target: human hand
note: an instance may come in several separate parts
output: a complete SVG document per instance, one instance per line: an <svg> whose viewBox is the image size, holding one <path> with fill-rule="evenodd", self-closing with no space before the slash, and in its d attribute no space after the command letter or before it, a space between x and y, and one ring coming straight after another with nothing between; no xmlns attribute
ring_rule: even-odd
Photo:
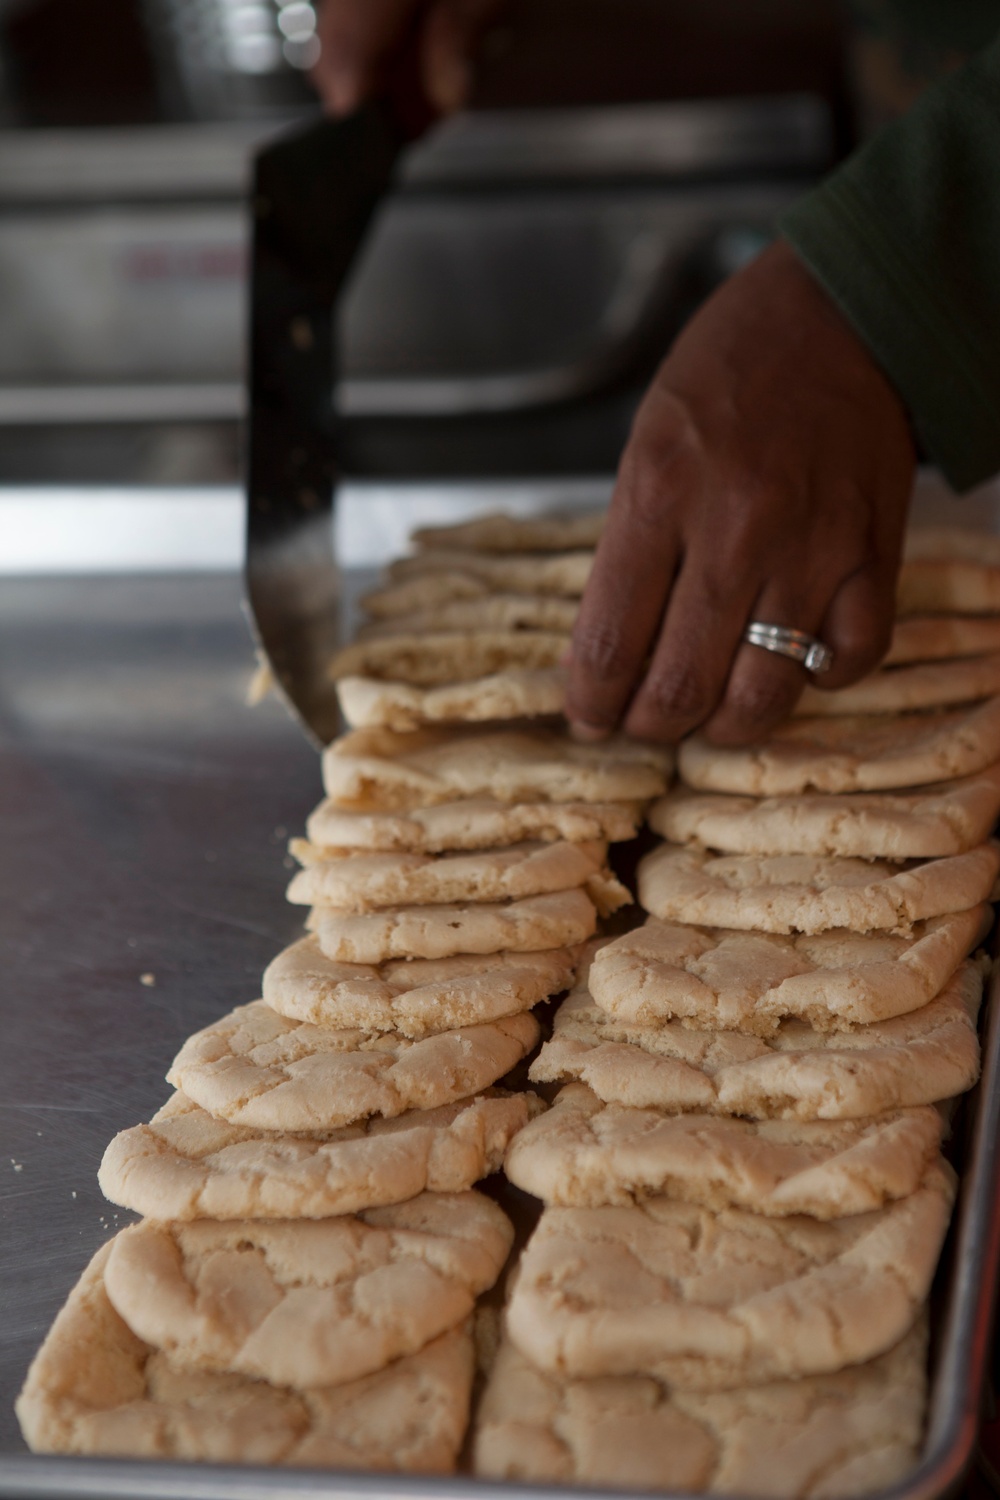
<svg viewBox="0 0 1000 1500"><path fill-rule="evenodd" d="M619 724L635 737L671 743L697 727L718 744L743 744L761 737L786 717L809 678L802 665L740 641L749 620L795 627L821 639L835 651L833 666L815 685L845 687L873 668L888 648L902 540L915 466L914 446L903 404L857 335L785 242L778 242L721 287L683 329L642 401L622 458L609 514L572 636L566 713L580 737L599 738Z"/></svg>
<svg viewBox="0 0 1000 1500"><path fill-rule="evenodd" d="M472 61L479 36L501 8L505 0L323 0L318 17L318 35L322 53L310 76L330 114L349 114L384 85L394 66L411 49L415 56L416 72L428 103L440 114L452 113L467 104L473 80Z"/></svg>

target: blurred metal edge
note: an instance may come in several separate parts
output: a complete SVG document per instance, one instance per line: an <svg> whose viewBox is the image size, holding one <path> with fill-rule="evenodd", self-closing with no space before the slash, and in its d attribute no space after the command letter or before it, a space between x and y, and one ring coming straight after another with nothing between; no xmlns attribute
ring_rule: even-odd
<svg viewBox="0 0 1000 1500"><path fill-rule="evenodd" d="M995 1310L1000 1239L1000 972L993 973L988 984L987 1019L981 1080L969 1099L973 1111L968 1159L964 1166L953 1227L954 1240L937 1360L931 1385L924 1457L909 1476L895 1485L865 1496L865 1500L938 1500L956 1493L973 1460ZM40 1456L0 1458L0 1496L5 1500L331 1500L503 1500L519 1495L536 1500L596 1500L635 1492L486 1481L464 1476L418 1476L178 1463ZM704 1500L691 1492L667 1491L674 1500ZM750 1500L734 1494L728 1500Z"/></svg>
<svg viewBox="0 0 1000 1500"><path fill-rule="evenodd" d="M605 175L626 180L647 177L668 180L729 173L783 171L814 172L830 165L833 152L833 129L828 104L819 95L799 93L561 108L537 108L462 113L438 126L425 145L408 153L400 175L403 187L436 188L458 183L592 179Z"/></svg>
<svg viewBox="0 0 1000 1500"><path fill-rule="evenodd" d="M582 107L475 111L444 122L406 152L400 185L421 190L470 183L540 180L554 176L587 179L604 172L619 177L687 178L707 174L754 171L817 171L830 163L833 138L829 107L819 95L801 93ZM246 189L251 153L274 137L275 122L211 122L120 127L0 129L0 209L7 213L13 205L121 202L147 203L165 199L238 198ZM285 123L291 128L305 122L290 112Z"/></svg>
<svg viewBox="0 0 1000 1500"><path fill-rule="evenodd" d="M389 107L375 101L346 120L327 120L274 142L259 153L254 171L252 272L250 292L250 398L245 579L248 617L259 651L271 666L276 684L310 740L318 746L332 739L340 727L336 693L324 670L337 645L339 587L332 532L333 487L337 476L331 394L335 377L333 309L378 205L390 186L404 138Z"/></svg>

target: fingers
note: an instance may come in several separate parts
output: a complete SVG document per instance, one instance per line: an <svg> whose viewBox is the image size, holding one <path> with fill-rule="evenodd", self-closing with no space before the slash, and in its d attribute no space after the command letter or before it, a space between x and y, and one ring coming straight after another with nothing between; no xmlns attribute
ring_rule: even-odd
<svg viewBox="0 0 1000 1500"><path fill-rule="evenodd" d="M804 687L813 679L802 664L782 655L739 640L718 704L702 727L707 738L719 745L743 745L763 738L790 714ZM753 620L800 629L832 646L820 629L826 601L810 602L795 585L784 580L770 580L753 603L743 625Z"/></svg>
<svg viewBox="0 0 1000 1500"><path fill-rule="evenodd" d="M456 112L468 103L474 79L473 63L479 39L486 26L501 7L502 0L438 0L428 13L421 40L421 67L424 89L432 105L443 114Z"/></svg>
<svg viewBox="0 0 1000 1500"><path fill-rule="evenodd" d="M856 571L843 582L833 596L819 628L820 636L835 650L834 662L830 671L817 681L817 686L832 690L850 685L876 668L888 651L895 616L895 573L876 564Z"/></svg>
<svg viewBox="0 0 1000 1500"><path fill-rule="evenodd" d="M626 453L608 516L573 631L568 666L566 713L574 732L581 738L600 738L615 729L643 673L644 664L656 638L679 558L679 547L673 515L657 479L638 472Z"/></svg>
<svg viewBox="0 0 1000 1500"><path fill-rule="evenodd" d="M733 570L719 567L716 558L692 556L682 570L668 607L661 636L648 671L623 722L627 732L641 738L673 742L700 725L718 725L727 742L745 743L761 736L787 715L806 682L802 667L789 660L741 643L742 633L750 617L802 627L802 604L781 599L784 591L770 587L761 590L751 574L741 578Z"/></svg>
<svg viewBox="0 0 1000 1500"><path fill-rule="evenodd" d="M894 611L894 589L886 584L883 567L873 564L855 570L837 587L818 621L803 603L789 605L787 594L771 584L754 606L751 618L806 630L828 645L835 654L830 671L814 678L799 663L745 643L739 645L720 704L704 724L705 737L719 745L749 744L767 734L790 714L805 684L831 690L850 685L875 668L889 647Z"/></svg>
<svg viewBox="0 0 1000 1500"><path fill-rule="evenodd" d="M414 19L422 7L422 0L323 0L318 19L318 33L321 49L319 61L310 75L327 109L335 115L349 114L374 92L387 65L398 48L408 40Z"/></svg>

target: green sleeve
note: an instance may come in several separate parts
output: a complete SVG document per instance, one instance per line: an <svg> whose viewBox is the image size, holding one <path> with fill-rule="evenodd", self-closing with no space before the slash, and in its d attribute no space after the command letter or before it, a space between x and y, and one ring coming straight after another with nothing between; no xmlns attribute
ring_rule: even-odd
<svg viewBox="0 0 1000 1500"><path fill-rule="evenodd" d="M779 228L851 322L902 397L923 446L956 489L964 490L1000 471L1000 37L947 80L931 87L905 117L884 129L782 217Z"/></svg>

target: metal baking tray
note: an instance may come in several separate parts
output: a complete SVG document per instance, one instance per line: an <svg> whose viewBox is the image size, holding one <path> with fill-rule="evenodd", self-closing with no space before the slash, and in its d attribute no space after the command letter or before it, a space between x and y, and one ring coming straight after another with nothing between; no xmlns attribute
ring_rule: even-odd
<svg viewBox="0 0 1000 1500"><path fill-rule="evenodd" d="M11 1407L33 1352L96 1246L132 1217L103 1202L94 1179L103 1148L116 1131L148 1117L167 1095L162 1074L183 1038L216 1015L256 996L260 970L298 930L299 915L284 903L285 843L320 796L317 759L276 701L248 710L243 697L252 666L235 575L3 580L0 594L0 807L0 928L4 1030L0 1059L0 1497L121 1500L273 1500L337 1495L379 1500L509 1500L510 1494L585 1498L595 1491L487 1484L467 1477L441 1478L30 1456L18 1432ZM994 979L987 998L982 1081L956 1117L955 1158L963 1177L954 1226L936 1283L932 1385L927 1441L919 1468L879 1500L928 1500L956 1492L972 1459L988 1362L1000 1233L1000 987ZM408 491L415 519L464 515L508 498L497 487L466 485L443 493L427 486ZM404 493L387 486L359 500L359 515L378 522L379 504L407 510ZM516 486L518 509L556 498L552 484ZM353 563L373 562L363 531L344 536ZM593 485L577 498L596 499Z"/></svg>

